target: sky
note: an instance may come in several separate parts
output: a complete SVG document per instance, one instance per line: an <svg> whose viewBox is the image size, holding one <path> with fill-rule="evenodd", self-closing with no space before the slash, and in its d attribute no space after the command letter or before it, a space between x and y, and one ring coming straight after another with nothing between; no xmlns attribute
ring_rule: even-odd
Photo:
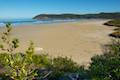
<svg viewBox="0 0 120 80"><path fill-rule="evenodd" d="M31 18L39 14L53 14L70 13L82 14L91 13L108 12L120 12L120 0L0 0L0 18Z"/></svg>

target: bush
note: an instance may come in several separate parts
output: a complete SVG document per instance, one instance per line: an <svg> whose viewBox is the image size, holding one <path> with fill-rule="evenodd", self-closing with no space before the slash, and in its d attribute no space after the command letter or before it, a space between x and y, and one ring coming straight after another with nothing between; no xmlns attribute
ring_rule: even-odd
<svg viewBox="0 0 120 80"><path fill-rule="evenodd" d="M91 60L92 60L92 64L91 62L90 66L89 70L90 68L91 78L94 80L120 80L120 40L116 40L112 42L113 43L105 46L104 54L99 56L98 55L93 57Z"/></svg>
<svg viewBox="0 0 120 80"><path fill-rule="evenodd" d="M5 53L1 54L0 55L0 64L4 70L3 75L6 76L7 79L7 76L12 79L15 80L32 80L36 77L34 76L37 76L37 72L36 70L41 67L45 64L49 64L47 63L48 61L46 56L35 56L34 53L34 45L31 41L30 45L24 54L19 52L14 52L15 49L19 47L19 40L15 38L13 40L10 36L12 28L10 23L6 24L6 30L1 37L1 40L0 49Z"/></svg>
<svg viewBox="0 0 120 80"><path fill-rule="evenodd" d="M119 29L120 25L120 19L116 19L109 21L103 24L105 25L119 27L113 30L116 31L110 34L109 35L109 36L117 38L120 38L120 27Z"/></svg>
<svg viewBox="0 0 120 80"><path fill-rule="evenodd" d="M70 59L66 57L65 58L61 57L57 57L59 58L54 58L52 62L52 68L51 66L52 73L49 77L50 80L59 80L57 79L64 75L68 73L77 73L77 72L79 68L79 66L74 62Z"/></svg>
<svg viewBox="0 0 120 80"><path fill-rule="evenodd" d="M114 33L109 34L109 36L117 38L120 38L120 31L116 30L118 31L112 32Z"/></svg>
<svg viewBox="0 0 120 80"><path fill-rule="evenodd" d="M120 19L116 19L109 21L105 23L104 24L104 25L113 26L120 27Z"/></svg>

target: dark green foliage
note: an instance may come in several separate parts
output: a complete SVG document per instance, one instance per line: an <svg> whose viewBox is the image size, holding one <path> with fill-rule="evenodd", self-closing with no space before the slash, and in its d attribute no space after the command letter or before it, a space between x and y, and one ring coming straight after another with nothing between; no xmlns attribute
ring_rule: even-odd
<svg viewBox="0 0 120 80"><path fill-rule="evenodd" d="M66 58L60 57L56 58L54 58L53 61L53 65L54 69L55 69L66 72L69 71L67 72L72 72L77 71L78 65L69 58L65 57Z"/></svg>
<svg viewBox="0 0 120 80"><path fill-rule="evenodd" d="M37 65L35 66L39 66L39 68L50 68L52 65L52 60L47 56L49 55L45 55L43 54L41 55L33 55L33 62Z"/></svg>
<svg viewBox="0 0 120 80"><path fill-rule="evenodd" d="M106 45L104 49L105 49L104 52L104 54L99 56L95 56L91 59L92 61L90 68L91 76L93 80L120 80L120 40L116 40L111 43L113 44Z"/></svg>
<svg viewBox="0 0 120 80"><path fill-rule="evenodd" d="M66 74L67 73L74 73L78 71L79 70L79 66L74 62L70 59L66 57L65 58L61 57L57 57L59 58L54 58L52 62L52 74L48 77L50 77L50 80L58 80L58 78Z"/></svg>
<svg viewBox="0 0 120 80"><path fill-rule="evenodd" d="M79 76L79 79L82 80L89 80L90 78L90 74L88 69L84 69L86 68L84 66L80 66L77 72L78 72Z"/></svg>
<svg viewBox="0 0 120 80"><path fill-rule="evenodd" d="M92 14L82 14L84 15L80 14L41 14L34 17L34 19L116 19L120 18L120 13L119 12L117 13L106 13Z"/></svg>

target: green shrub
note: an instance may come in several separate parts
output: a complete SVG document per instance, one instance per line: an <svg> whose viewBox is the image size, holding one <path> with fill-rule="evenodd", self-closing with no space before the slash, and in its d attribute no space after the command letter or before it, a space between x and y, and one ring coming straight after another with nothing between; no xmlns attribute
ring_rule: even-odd
<svg viewBox="0 0 120 80"><path fill-rule="evenodd" d="M103 24L105 25L119 27L113 30L116 31L110 34L109 35L109 36L117 38L120 38L120 27L119 29L120 25L120 19L116 19L109 21Z"/></svg>
<svg viewBox="0 0 120 80"><path fill-rule="evenodd" d="M0 65L3 67L4 71L3 75L5 76L9 76L11 79L16 80L31 80L35 78L36 75L37 77L37 71L36 71L39 67L44 65L44 63L47 64L47 57L46 59L45 56L35 56L34 53L34 45L31 41L30 45L26 51L27 52L22 53L18 52L15 52L14 50L19 47L19 40L15 38L13 40L10 36L12 28L10 23L6 24L6 30L1 37L0 48L2 52L0 53L5 52L2 54L0 54ZM39 66L36 65L39 64ZM44 61L44 57L45 59ZM41 59L38 59L39 58Z"/></svg>
<svg viewBox="0 0 120 80"><path fill-rule="evenodd" d="M120 38L120 31L118 30L110 34L109 35L109 36L117 38Z"/></svg>
<svg viewBox="0 0 120 80"><path fill-rule="evenodd" d="M104 47L105 51L104 49L104 54L99 56L98 55L93 57L91 60L92 60L92 64L91 62L90 66L89 70L90 68L91 78L94 80L120 80L120 40L116 40L112 42L112 44L107 45Z"/></svg>
<svg viewBox="0 0 120 80"><path fill-rule="evenodd" d="M73 73L78 71L79 67L78 65L69 58L65 57L66 58L62 57L56 57L58 58L54 58L52 62L52 74L50 76L50 80L59 80L57 79L67 73Z"/></svg>
<svg viewBox="0 0 120 80"><path fill-rule="evenodd" d="M109 21L105 23L104 24L104 25L113 26L120 27L120 19L116 19Z"/></svg>

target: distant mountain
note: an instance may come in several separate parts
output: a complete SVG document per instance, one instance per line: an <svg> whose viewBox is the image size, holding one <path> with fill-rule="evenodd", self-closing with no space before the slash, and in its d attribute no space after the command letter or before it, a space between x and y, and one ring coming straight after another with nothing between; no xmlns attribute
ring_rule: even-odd
<svg viewBox="0 0 120 80"><path fill-rule="evenodd" d="M106 13L92 14L82 14L84 15L80 14L41 14L34 17L33 19L93 19L91 18L96 19L98 18L103 19L115 19L120 18L120 12L116 12L114 13Z"/></svg>

